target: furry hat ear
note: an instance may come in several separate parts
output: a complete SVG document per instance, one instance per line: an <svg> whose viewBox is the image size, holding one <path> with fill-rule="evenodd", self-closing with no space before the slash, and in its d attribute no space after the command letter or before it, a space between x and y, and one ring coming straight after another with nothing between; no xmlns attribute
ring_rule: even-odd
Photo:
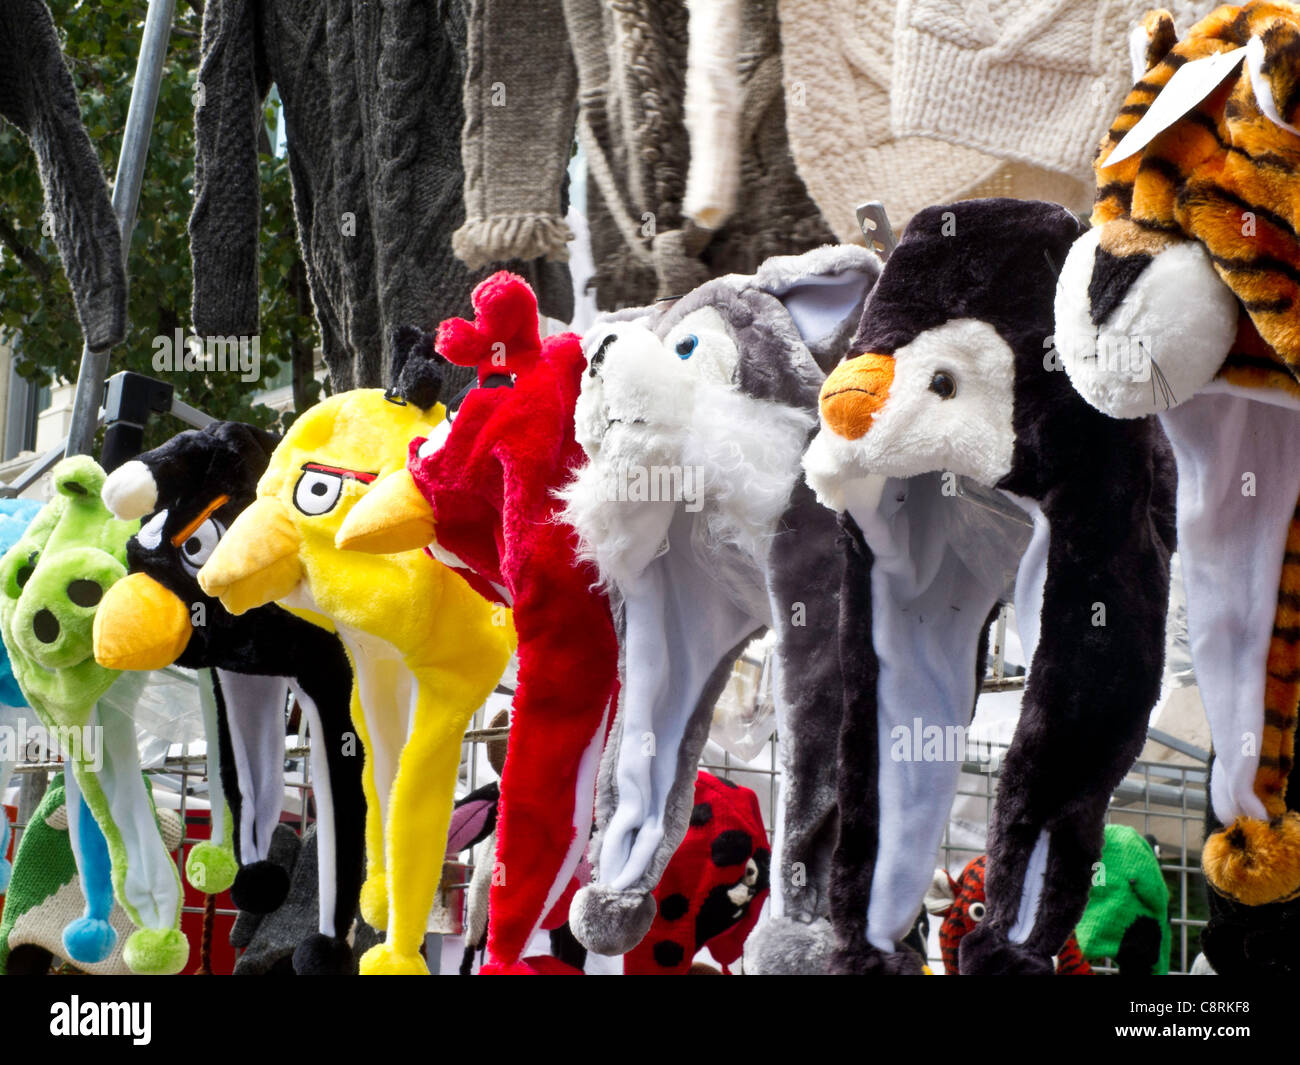
<svg viewBox="0 0 1300 1065"><path fill-rule="evenodd" d="M1172 15L1164 9L1154 9L1147 12L1138 24L1133 27L1129 37L1129 49L1133 81L1138 82L1167 55L1177 42L1176 29Z"/></svg>
<svg viewBox="0 0 1300 1065"><path fill-rule="evenodd" d="M1246 61L1253 93L1262 113L1274 124L1294 132L1300 121L1300 29L1293 23L1278 19L1269 25L1263 33L1249 41Z"/></svg>
<svg viewBox="0 0 1300 1065"><path fill-rule="evenodd" d="M280 434L240 422L227 421L211 424L206 430L235 452L241 455L250 466L259 466L264 469L280 440Z"/></svg>
<svg viewBox="0 0 1300 1065"><path fill-rule="evenodd" d="M390 398L397 397L411 404L420 410L429 410L438 402L442 392L444 377L442 367L443 361L434 347L434 336L412 326L401 326L394 331L391 342L391 378L394 383L387 393Z"/></svg>
<svg viewBox="0 0 1300 1065"><path fill-rule="evenodd" d="M480 384L494 374L523 372L531 367L540 356L541 346L537 300L527 281L506 271L500 271L478 284L471 297L476 317L474 321L457 318L444 321L438 328L436 350L450 362L457 365L477 367Z"/></svg>
<svg viewBox="0 0 1300 1065"><path fill-rule="evenodd" d="M774 257L766 261L755 275L756 286L777 298L785 308L793 325L823 371L828 371L839 359L861 316L865 300L880 274L882 263L875 253L853 245L820 247L802 255Z"/></svg>

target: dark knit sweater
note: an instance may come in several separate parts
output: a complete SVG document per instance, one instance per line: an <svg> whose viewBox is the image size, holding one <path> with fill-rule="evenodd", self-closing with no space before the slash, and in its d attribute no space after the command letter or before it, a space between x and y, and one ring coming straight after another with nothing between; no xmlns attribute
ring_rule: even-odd
<svg viewBox="0 0 1300 1065"><path fill-rule="evenodd" d="M258 329L257 257L260 206L257 143L263 102L272 82L277 85L284 109L298 233L333 390L388 385L388 341L398 327L412 325L431 332L445 317L470 315L469 294L477 281L502 265L524 274L537 287L544 314L567 321L572 314L572 293L564 264L490 264L471 272L452 255L451 236L464 219L460 146L466 27L465 0L208 0L204 17L196 139L195 203L190 225L194 280L193 325L200 335L254 335Z"/></svg>
<svg viewBox="0 0 1300 1065"><path fill-rule="evenodd" d="M64 60L51 15L42 0L3 0L0 4L0 114L26 135L35 153L55 242L68 277L81 329L91 350L101 351L123 341L126 330L127 286L119 227L111 205L100 161L81 120L74 82Z"/></svg>

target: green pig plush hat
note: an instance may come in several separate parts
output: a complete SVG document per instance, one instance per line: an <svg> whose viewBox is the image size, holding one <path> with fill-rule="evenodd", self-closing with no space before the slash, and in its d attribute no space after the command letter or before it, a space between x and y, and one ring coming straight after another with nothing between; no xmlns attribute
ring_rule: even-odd
<svg viewBox="0 0 1300 1065"><path fill-rule="evenodd" d="M54 494L18 541L0 559L0 629L18 686L73 768L67 779L70 836L88 906L86 916L64 929L64 945L71 960L88 963L100 961L112 951L117 937L106 919L101 887L111 875L112 893L137 927L122 951L128 967L140 973L179 973L188 958L188 947L179 930L181 891L178 871L159 834L141 774L132 718L120 708L133 705L144 685L144 676L124 675L96 664L92 650L95 611L107 588L126 574L126 543L139 524L114 519L99 497L106 474L91 458L80 456L63 460L52 471ZM99 702L116 683L111 699Z"/></svg>

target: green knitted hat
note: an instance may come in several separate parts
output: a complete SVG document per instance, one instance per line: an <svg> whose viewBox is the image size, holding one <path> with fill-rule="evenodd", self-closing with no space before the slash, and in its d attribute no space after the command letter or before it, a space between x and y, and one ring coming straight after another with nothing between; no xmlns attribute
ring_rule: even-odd
<svg viewBox="0 0 1300 1065"><path fill-rule="evenodd" d="M1159 930L1158 956L1151 970L1154 975L1168 974L1171 942L1171 931L1168 917L1169 893L1152 846L1132 827L1106 824L1101 861L1095 872L1087 906L1074 932L1085 957L1090 960L1106 958L1119 960L1125 936L1140 918L1149 918Z"/></svg>
<svg viewBox="0 0 1300 1065"><path fill-rule="evenodd" d="M85 904L69 839L63 773L55 774L19 842L0 924L0 974L9 974L10 955L18 948L30 947L20 971L26 972L33 962L43 972L51 957L63 954L62 937L64 927L82 915ZM123 947L135 928L120 905L114 905L107 920L118 934L116 946L104 961L77 965L79 970L98 975L130 975L130 971L123 958ZM156 811L165 847L174 852L183 834L178 816L171 810Z"/></svg>

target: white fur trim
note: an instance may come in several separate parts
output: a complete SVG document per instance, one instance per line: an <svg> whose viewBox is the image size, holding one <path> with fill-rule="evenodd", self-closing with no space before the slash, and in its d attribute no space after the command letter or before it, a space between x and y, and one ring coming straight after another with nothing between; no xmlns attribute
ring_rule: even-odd
<svg viewBox="0 0 1300 1065"><path fill-rule="evenodd" d="M1114 417L1129 418L1155 414L1188 400L1214 378L1236 335L1237 299L1216 273L1204 248L1194 241L1177 244L1156 255L1100 329L1092 324L1088 291L1101 229L1092 229L1075 242L1062 269L1057 289L1055 347L1077 393L1095 408Z"/></svg>
<svg viewBox="0 0 1300 1065"><path fill-rule="evenodd" d="M691 546L709 555L729 546L761 568L777 520L786 507L798 472L799 455L815 420L809 412L745 395L732 383L739 354L720 314L710 307L687 316L663 340L637 321L604 324L586 338L589 358L612 331L618 339L605 347L601 364L585 375L575 414L578 436L590 460L560 494L567 503L563 518L578 531L582 556L595 562L603 581L627 588L662 548L675 512L681 507L693 516ZM677 356L676 341L689 334L698 338L698 346L688 359Z"/></svg>
<svg viewBox="0 0 1300 1065"><path fill-rule="evenodd" d="M131 460L114 470L105 480L101 494L103 501L109 510L120 520L131 520L142 517L155 509L158 497L158 488L149 467L139 460Z"/></svg>

